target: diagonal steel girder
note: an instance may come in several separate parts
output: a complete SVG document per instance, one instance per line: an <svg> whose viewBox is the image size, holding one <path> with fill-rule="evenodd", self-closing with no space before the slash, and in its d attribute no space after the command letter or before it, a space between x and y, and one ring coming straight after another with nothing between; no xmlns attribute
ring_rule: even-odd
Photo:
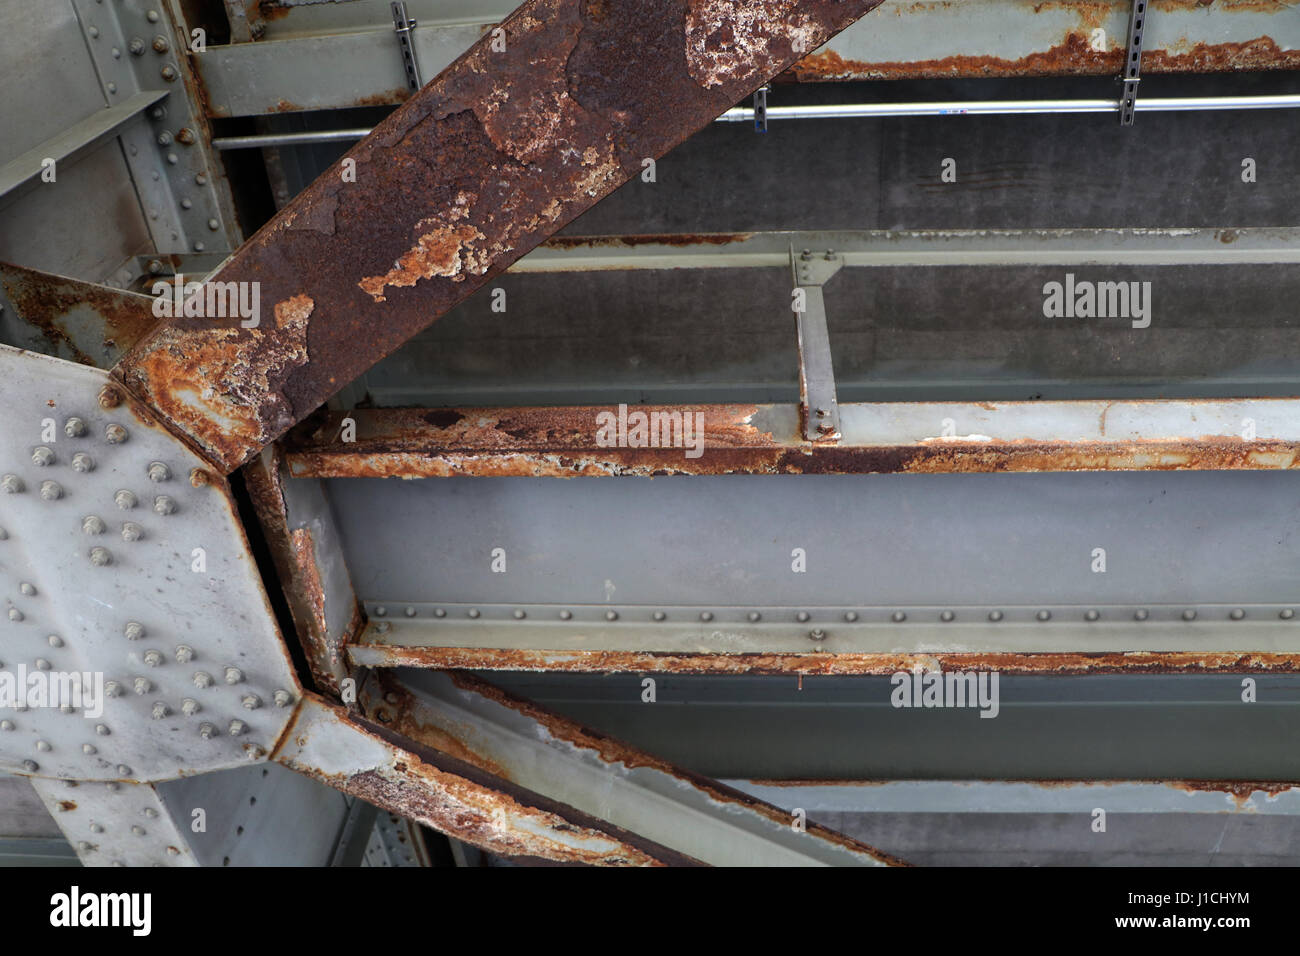
<svg viewBox="0 0 1300 956"><path fill-rule="evenodd" d="M523 255L742 98L877 5L882 0L529 0L392 115L243 246L207 281L208 290L242 289L259 308L229 319L206 291L192 297L182 315L165 321L117 365L114 374L230 472L350 381L497 275Z"/></svg>

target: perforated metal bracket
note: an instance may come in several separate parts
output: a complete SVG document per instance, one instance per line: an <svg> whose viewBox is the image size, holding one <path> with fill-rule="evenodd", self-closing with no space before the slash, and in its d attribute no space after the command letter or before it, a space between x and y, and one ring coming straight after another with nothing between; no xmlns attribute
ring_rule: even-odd
<svg viewBox="0 0 1300 956"><path fill-rule="evenodd" d="M800 415L803 438L819 442L838 441L841 437L840 423L833 367L822 287L843 267L843 259L832 250L817 252L806 248L797 254L791 246L790 258L794 288L792 294L792 308L795 312L800 363Z"/></svg>
<svg viewBox="0 0 1300 956"><path fill-rule="evenodd" d="M767 94L770 88L765 84L753 94L753 107L755 131L763 133L767 131Z"/></svg>
<svg viewBox="0 0 1300 956"><path fill-rule="evenodd" d="M1122 77L1123 89L1120 107L1121 126L1132 126L1134 121L1135 106L1140 70L1143 31L1146 14L1147 0L1133 0L1129 24L1127 52Z"/></svg>
<svg viewBox="0 0 1300 956"><path fill-rule="evenodd" d="M418 91L423 85L411 33L417 25L417 21L407 16L406 4L400 0L395 0L391 4L392 13L402 55L404 69L409 88L413 91Z"/></svg>

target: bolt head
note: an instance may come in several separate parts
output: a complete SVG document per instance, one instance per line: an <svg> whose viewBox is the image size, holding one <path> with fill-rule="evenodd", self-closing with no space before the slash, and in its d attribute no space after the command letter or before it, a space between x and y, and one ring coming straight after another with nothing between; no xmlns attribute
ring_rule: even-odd
<svg viewBox="0 0 1300 956"><path fill-rule="evenodd" d="M154 512L161 516L166 516L172 514L176 511L176 505L172 498L168 496L156 496L154 503Z"/></svg>
<svg viewBox="0 0 1300 956"><path fill-rule="evenodd" d="M70 438L84 437L87 430L84 422L81 418L73 416L67 419L64 426L65 435Z"/></svg>
<svg viewBox="0 0 1300 956"><path fill-rule="evenodd" d="M106 548L100 547L96 547L91 549L89 557L91 564L98 567L102 567L110 565L113 559L111 553Z"/></svg>
<svg viewBox="0 0 1300 956"><path fill-rule="evenodd" d="M133 689L137 695L143 695L149 692L153 688L151 683L147 678L139 677L133 681Z"/></svg>
<svg viewBox="0 0 1300 956"><path fill-rule="evenodd" d="M40 495L43 500L51 501L60 499L63 495L63 490L61 486L58 482L52 480L42 481Z"/></svg>
<svg viewBox="0 0 1300 956"><path fill-rule="evenodd" d="M40 467L44 467L48 466L54 462L54 453L48 446L39 446L33 450L31 457L34 464Z"/></svg>
<svg viewBox="0 0 1300 956"><path fill-rule="evenodd" d="M105 409L112 409L117 407L121 404L122 398L121 393L117 389L110 385L106 385L100 391L98 395L98 402L101 407Z"/></svg>
<svg viewBox="0 0 1300 956"><path fill-rule="evenodd" d="M94 470L95 464L93 458L86 453L78 452L73 457L72 462L72 466L74 470L80 473L88 473Z"/></svg>
<svg viewBox="0 0 1300 956"><path fill-rule="evenodd" d="M127 430L122 426L114 423L106 426L104 434L105 441L109 444L113 445L122 444L127 441L129 436Z"/></svg>
<svg viewBox="0 0 1300 956"><path fill-rule="evenodd" d="M243 674L237 667L230 666L225 668L224 673L224 679L227 684L233 685L243 681Z"/></svg>

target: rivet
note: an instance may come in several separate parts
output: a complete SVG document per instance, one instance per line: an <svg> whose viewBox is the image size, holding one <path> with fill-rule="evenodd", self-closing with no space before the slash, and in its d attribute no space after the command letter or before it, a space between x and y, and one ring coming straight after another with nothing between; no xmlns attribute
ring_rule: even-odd
<svg viewBox="0 0 1300 956"><path fill-rule="evenodd" d="M43 658L36 658L35 665L39 671L47 671L52 669L49 661Z"/></svg>
<svg viewBox="0 0 1300 956"><path fill-rule="evenodd" d="M467 616L472 619L477 619L480 615L480 611L476 608L472 608L467 611Z"/></svg>
<svg viewBox="0 0 1300 956"><path fill-rule="evenodd" d="M118 88L116 82L110 82L106 84L107 91L112 94L116 93Z"/></svg>
<svg viewBox="0 0 1300 956"><path fill-rule="evenodd" d="M97 752L97 748L91 744L87 743L82 745L82 752L88 755L92 755Z"/></svg>
<svg viewBox="0 0 1300 956"><path fill-rule="evenodd" d="M92 565L101 567L111 564L112 560L112 555L108 550L102 547L92 548L89 555Z"/></svg>
<svg viewBox="0 0 1300 956"><path fill-rule="evenodd" d="M558 615L561 620L570 620L572 617L572 612L566 609L567 610L561 610Z"/></svg>
<svg viewBox="0 0 1300 956"><path fill-rule="evenodd" d="M144 828L138 825L132 825L130 829L131 833L138 836L143 836L147 833Z"/></svg>
<svg viewBox="0 0 1300 956"><path fill-rule="evenodd" d="M64 640L58 635L49 635L46 640L50 646L57 648L64 646Z"/></svg>
<svg viewBox="0 0 1300 956"><path fill-rule="evenodd" d="M405 616L412 618L416 616L417 612L416 608L409 606L404 609Z"/></svg>
<svg viewBox="0 0 1300 956"><path fill-rule="evenodd" d="M267 751L262 746L255 744L250 745L246 745L246 752L249 759L256 760L260 759L265 756Z"/></svg>
<svg viewBox="0 0 1300 956"><path fill-rule="evenodd" d="M151 715L152 719L159 720L167 717L169 713L169 709L164 702L159 701L152 704Z"/></svg>
<svg viewBox="0 0 1300 956"><path fill-rule="evenodd" d="M19 590L24 596L34 596L37 592L35 586L28 582L21 582Z"/></svg>
<svg viewBox="0 0 1300 956"><path fill-rule="evenodd" d="M955 614L952 610L946 609L940 613L940 619L945 622L950 622L955 619Z"/></svg>
<svg viewBox="0 0 1300 956"><path fill-rule="evenodd" d="M159 815L159 811L152 807L146 807L141 811L143 816L150 819L156 819Z"/></svg>
<svg viewBox="0 0 1300 956"><path fill-rule="evenodd" d="M896 623L900 623L906 621L906 614L901 611L897 611L892 614L891 619Z"/></svg>
<svg viewBox="0 0 1300 956"><path fill-rule="evenodd" d="M1243 609L1238 608L1230 612L1230 618L1234 620L1240 620L1244 618L1245 614Z"/></svg>
<svg viewBox="0 0 1300 956"><path fill-rule="evenodd" d="M436 608L434 612L435 617L439 618L443 618L447 615L445 609L441 608Z"/></svg>
<svg viewBox="0 0 1300 956"><path fill-rule="evenodd" d="M48 752L52 749L50 744L44 740L37 740L35 745L37 750L43 752Z"/></svg>
<svg viewBox="0 0 1300 956"><path fill-rule="evenodd" d="M749 621L753 622L757 622L761 620L761 613L757 611L750 611L747 616Z"/></svg>
<svg viewBox="0 0 1300 956"><path fill-rule="evenodd" d="M62 498L63 494L63 490L61 486L58 482L51 480L47 480L41 483L40 495L43 500L50 501L56 500Z"/></svg>
<svg viewBox="0 0 1300 956"><path fill-rule="evenodd" d="M142 696L148 693L152 688L152 684L147 678L141 677L136 677L133 682L133 688L135 693Z"/></svg>
<svg viewBox="0 0 1300 956"><path fill-rule="evenodd" d="M825 639L826 633L820 629L815 629L809 632L809 638L814 641L821 641Z"/></svg>
<svg viewBox="0 0 1300 956"><path fill-rule="evenodd" d="M204 721L199 728L199 733L202 738L209 739L213 737L216 732L216 727L212 724Z"/></svg>
<svg viewBox="0 0 1300 956"><path fill-rule="evenodd" d="M104 724L100 723L95 726L95 732L101 736L106 736L110 734L110 729Z"/></svg>
<svg viewBox="0 0 1300 956"><path fill-rule="evenodd" d="M281 689L277 689L273 695L274 704L278 707L285 707L292 703L293 697L287 690Z"/></svg>
<svg viewBox="0 0 1300 956"><path fill-rule="evenodd" d="M111 792L115 792L119 790L121 785L114 781L110 781L105 784L105 789Z"/></svg>
<svg viewBox="0 0 1300 956"><path fill-rule="evenodd" d="M118 390L111 386L106 385L100 391L98 395L98 402L101 407L105 409L112 409L118 407L121 403L122 399L121 394Z"/></svg>
<svg viewBox="0 0 1300 956"><path fill-rule="evenodd" d="M163 655L159 651L150 649L143 656L143 660L148 666L155 667L160 666L163 662Z"/></svg>
<svg viewBox="0 0 1300 956"><path fill-rule="evenodd" d="M173 514L176 510L176 506L173 500L167 496L156 496L154 503L154 512L162 516Z"/></svg>
<svg viewBox="0 0 1300 956"><path fill-rule="evenodd" d="M106 442L110 444L121 444L127 441L128 437L127 429L118 424L114 423L106 426L104 434Z"/></svg>
<svg viewBox="0 0 1300 956"><path fill-rule="evenodd" d="M1186 621L1191 621L1195 619L1198 613L1193 609L1187 609L1182 612L1182 619Z"/></svg>
<svg viewBox="0 0 1300 956"><path fill-rule="evenodd" d="M8 616L11 621L18 622L24 620L24 614L17 608L12 607L8 609Z"/></svg>
<svg viewBox="0 0 1300 956"><path fill-rule="evenodd" d="M120 490L115 493L114 500L118 507L122 510L131 510L137 506L138 500L134 493L128 490Z"/></svg>
<svg viewBox="0 0 1300 956"><path fill-rule="evenodd" d="M92 845L88 842L84 841L79 841L78 846L79 850L83 852L89 852L93 849Z"/></svg>
<svg viewBox="0 0 1300 956"><path fill-rule="evenodd" d="M197 252L201 252L205 251L206 247L204 242L199 241L194 243L194 250Z"/></svg>
<svg viewBox="0 0 1300 956"><path fill-rule="evenodd" d="M151 23L156 23L159 21L160 17L159 13L155 10L149 10L146 15L147 20Z"/></svg>
<svg viewBox="0 0 1300 956"><path fill-rule="evenodd" d="M146 44L143 38L135 37L129 43L128 48L131 54L137 56L143 55L146 49Z"/></svg>
<svg viewBox="0 0 1300 956"><path fill-rule="evenodd" d="M174 654L178 663L187 663L194 658L194 652L192 648L187 645L178 645L175 649Z"/></svg>
<svg viewBox="0 0 1300 956"><path fill-rule="evenodd" d="M161 69L160 74L163 79L168 82L176 80L177 72L172 65L168 64Z"/></svg>
<svg viewBox="0 0 1300 956"><path fill-rule="evenodd" d="M208 177L203 173L198 173L195 177L196 184L202 186L206 185L208 181Z"/></svg>
<svg viewBox="0 0 1300 956"><path fill-rule="evenodd" d="M201 671L195 673L192 679L194 684L201 688L206 688L212 685L213 679L210 675L205 672Z"/></svg>
<svg viewBox="0 0 1300 956"><path fill-rule="evenodd" d="M1286 608L1279 612L1279 617L1283 619L1290 619L1294 617L1294 610L1290 608Z"/></svg>
<svg viewBox="0 0 1300 956"><path fill-rule="evenodd" d="M121 684L116 681L108 681L105 685L105 693L111 697L119 697L122 695L123 691Z"/></svg>
<svg viewBox="0 0 1300 956"><path fill-rule="evenodd" d="M807 622L810 618L810 614L805 611L801 611L796 614L797 621L802 622Z"/></svg>
<svg viewBox="0 0 1300 956"><path fill-rule="evenodd" d="M211 484L211 478L206 471L200 468L195 468L190 471L189 479L191 486L195 488L200 488Z"/></svg>
<svg viewBox="0 0 1300 956"><path fill-rule="evenodd" d="M845 612L844 619L849 622L854 622L858 620L858 616L857 612L853 611Z"/></svg>
<svg viewBox="0 0 1300 956"><path fill-rule="evenodd" d="M260 708L262 704L261 699L255 695L250 694L244 696L241 700L242 705L245 709L252 710Z"/></svg>
<svg viewBox="0 0 1300 956"><path fill-rule="evenodd" d="M521 609L516 609L513 613L514 619L524 619L526 616L526 612Z"/></svg>
<svg viewBox="0 0 1300 956"><path fill-rule="evenodd" d="M144 626L135 621L126 623L124 630L124 635L127 639L132 641L141 639L145 633Z"/></svg>
<svg viewBox="0 0 1300 956"><path fill-rule="evenodd" d="M10 731L14 730L15 725L10 719L5 719L0 721L0 730L6 731Z"/></svg>
<svg viewBox="0 0 1300 956"><path fill-rule="evenodd" d="M665 611L661 610L656 610L652 616L655 621L665 621L667 616ZM618 617L615 613L611 619L612 621Z"/></svg>
<svg viewBox="0 0 1300 956"><path fill-rule="evenodd" d="M209 219L207 224L209 229L214 232L219 230L220 226L220 222L217 219L213 218Z"/></svg>
<svg viewBox="0 0 1300 956"><path fill-rule="evenodd" d="M375 626L376 632L382 634L388 633L391 629L391 624L386 621L380 621Z"/></svg>
<svg viewBox="0 0 1300 956"><path fill-rule="evenodd" d="M182 702L182 712L187 716L192 716L201 709L197 701L191 698L185 698Z"/></svg>
<svg viewBox="0 0 1300 956"><path fill-rule="evenodd" d="M193 207L193 201L187 198L183 198L181 202L182 209L188 210Z"/></svg>
<svg viewBox="0 0 1300 956"><path fill-rule="evenodd" d="M94 470L95 466L93 458L89 455L83 452L77 452L72 459L72 468L79 473L88 473Z"/></svg>
<svg viewBox="0 0 1300 956"><path fill-rule="evenodd" d="M1094 621L1098 620L1100 615L1098 611L1094 609L1089 609L1085 614L1085 619L1089 621Z"/></svg>
<svg viewBox="0 0 1300 956"><path fill-rule="evenodd" d="M98 28L92 26L88 32L92 39L96 39L100 37L100 32Z"/></svg>
<svg viewBox="0 0 1300 956"><path fill-rule="evenodd" d="M128 542L134 542L140 540L144 534L143 528L139 524L132 522L127 522L122 525L121 535L124 540Z"/></svg>
<svg viewBox="0 0 1300 956"><path fill-rule="evenodd" d="M171 476L170 470L166 464L158 461L154 461L149 464L147 472L149 479L155 483L169 480Z"/></svg>
<svg viewBox="0 0 1300 956"><path fill-rule="evenodd" d="M1148 619L1149 615L1149 611L1146 609L1138 609L1134 614L1135 620L1144 621Z"/></svg>
<svg viewBox="0 0 1300 956"><path fill-rule="evenodd" d="M713 620L714 615L711 611L705 611L700 614L700 620L707 622Z"/></svg>
<svg viewBox="0 0 1300 956"><path fill-rule="evenodd" d="M605 616L608 621L614 621L618 619L618 612L611 610L606 612Z"/></svg>
<svg viewBox="0 0 1300 956"><path fill-rule="evenodd" d="M152 46L153 50L159 54L164 54L168 52L170 47L168 41L164 36L158 35L153 39Z"/></svg>
<svg viewBox="0 0 1300 956"><path fill-rule="evenodd" d="M34 464L40 467L45 467L51 465L54 461L54 454L52 450L46 446L39 446L34 449L32 453L31 458Z"/></svg>
<svg viewBox="0 0 1300 956"><path fill-rule="evenodd" d="M237 667L229 666L224 669L224 679L226 683L231 685L239 683L243 680L243 674Z"/></svg>
<svg viewBox="0 0 1300 956"><path fill-rule="evenodd" d="M374 610L375 616L379 617L383 617L387 615L387 608L384 606L377 606Z"/></svg>
<svg viewBox="0 0 1300 956"><path fill-rule="evenodd" d="M17 476L13 474L5 474L0 479L0 489L9 494L14 494L21 493L24 489L24 485L21 479Z"/></svg>
<svg viewBox="0 0 1300 956"><path fill-rule="evenodd" d="M230 721L228 731L230 736L238 736L244 733L246 729L246 725L243 721L236 719Z"/></svg>
<svg viewBox="0 0 1300 956"><path fill-rule="evenodd" d="M39 770L39 765L34 761L29 759L23 761L22 765L27 772L33 773Z"/></svg>
<svg viewBox="0 0 1300 956"><path fill-rule="evenodd" d="M1050 620L1051 616L1050 611L1046 610L1040 610L1036 616L1039 621L1045 621Z"/></svg>

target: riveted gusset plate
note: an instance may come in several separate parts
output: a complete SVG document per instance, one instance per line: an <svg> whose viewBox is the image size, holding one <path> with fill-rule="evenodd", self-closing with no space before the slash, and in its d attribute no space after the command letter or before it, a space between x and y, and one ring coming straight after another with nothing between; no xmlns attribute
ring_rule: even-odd
<svg viewBox="0 0 1300 956"><path fill-rule="evenodd" d="M147 782L245 764L272 749L300 693L226 481L99 370L0 346L0 637L0 769L42 777Z"/></svg>
<svg viewBox="0 0 1300 956"><path fill-rule="evenodd" d="M182 828L170 813L157 789L153 785L66 780L32 779L36 791L86 866L197 866L198 862Z"/></svg>

